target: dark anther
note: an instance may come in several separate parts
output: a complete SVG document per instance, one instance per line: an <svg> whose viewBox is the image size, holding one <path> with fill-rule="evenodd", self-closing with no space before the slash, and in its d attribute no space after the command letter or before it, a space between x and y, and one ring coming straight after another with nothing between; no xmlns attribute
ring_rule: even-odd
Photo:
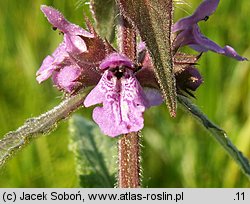
<svg viewBox="0 0 250 204"><path fill-rule="evenodd" d="M54 31L58 30L56 29L58 28L53 26L52 28Z"/></svg>
<svg viewBox="0 0 250 204"><path fill-rule="evenodd" d="M206 17L202 20L207 21L209 18L209 16L204 16Z"/></svg>
<svg viewBox="0 0 250 204"><path fill-rule="evenodd" d="M119 79L122 77L123 77L124 73L125 68L124 70L125 67L121 66L112 68L108 69L112 72L113 72L114 76L118 77L116 78Z"/></svg>
<svg viewBox="0 0 250 204"><path fill-rule="evenodd" d="M137 64L136 66L135 64L135 68L134 73L135 73L142 69L142 64Z"/></svg>

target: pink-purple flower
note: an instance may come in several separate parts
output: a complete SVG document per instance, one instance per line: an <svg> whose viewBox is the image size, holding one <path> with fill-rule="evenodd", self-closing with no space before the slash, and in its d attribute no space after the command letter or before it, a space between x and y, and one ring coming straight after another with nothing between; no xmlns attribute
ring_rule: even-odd
<svg viewBox="0 0 250 204"><path fill-rule="evenodd" d="M41 67L37 72L37 81L40 83L52 76L54 84L60 89L69 94L73 94L82 88L95 85L95 86L85 99L84 104L87 107L100 104L100 106L96 107L93 112L93 119L99 126L103 133L112 137L127 133L142 130L144 121L143 116L144 111L151 106L162 104L161 92L157 89L157 83L151 87L142 87L136 75L138 70L137 65L128 58L116 52L112 46L98 36L89 24L91 32L86 31L80 27L69 22L64 18L60 12L48 6L42 6L41 9L53 27L59 29L63 34L63 41L54 52L51 56L47 56L44 60ZM140 72L142 77L144 68L141 68Z"/></svg>
<svg viewBox="0 0 250 204"><path fill-rule="evenodd" d="M87 56L83 62L79 64L79 59L82 54L85 53L89 55L85 38L94 41L91 43L95 43L96 39L95 35L74 24L72 24L66 20L60 12L50 7L46 6L41 6L42 11L53 26L53 27L58 29L64 34L63 38L63 42L59 45L51 56L50 55L45 58L40 68L36 73L37 77L37 81L40 83L47 79L51 77L58 88L63 90L66 92L71 93L79 89L80 87L92 85L97 83L100 77L97 70L93 69L93 64L87 61L89 57ZM104 51L99 53L103 58L105 55ZM81 67L84 62L86 64L84 69ZM102 47L105 45L100 43Z"/></svg>
<svg viewBox="0 0 250 204"><path fill-rule="evenodd" d="M206 37L202 34L198 25L198 22L204 20L206 21L209 17L209 16L213 14L217 7L220 1L221 0L204 0L198 7L194 13L190 16L181 19L174 24L172 28L172 32L179 32L177 35L175 40L173 44L174 48L177 49L183 46L188 45L195 50L199 52L205 52L209 50L210 50L217 53L222 54L235 59L241 61L247 60L247 58L240 56L231 46L227 45L223 48L211 40Z"/></svg>
<svg viewBox="0 0 250 204"><path fill-rule="evenodd" d="M100 69L104 71L98 84L92 90L85 99L84 104L87 107L98 104L102 104L102 107L96 107L93 112L93 120L97 123L104 133L112 137L121 134L142 130L144 121L143 118L143 111L151 106L161 104L162 100L160 92L152 89L147 89L144 91L136 77L136 68L132 62L126 57L118 53L113 53L106 58L100 65ZM150 96L154 93L154 97Z"/></svg>

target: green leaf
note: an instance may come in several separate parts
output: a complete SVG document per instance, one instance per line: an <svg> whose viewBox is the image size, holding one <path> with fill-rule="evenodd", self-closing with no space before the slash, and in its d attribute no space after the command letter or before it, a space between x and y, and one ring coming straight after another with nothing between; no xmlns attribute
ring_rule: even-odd
<svg viewBox="0 0 250 204"><path fill-rule="evenodd" d="M163 95L172 116L175 116L176 112L176 91L175 80L173 72L173 68L171 48L171 36L172 14L172 0L155 0L151 1L147 0L118 0L122 14L136 27L143 41L145 42L153 62L156 76L160 85Z"/></svg>
<svg viewBox="0 0 250 204"><path fill-rule="evenodd" d="M233 144L226 133L226 132L209 120L205 114L200 111L196 105L192 104L192 102L187 97L180 95L178 95L178 100L184 108L190 112L206 129L210 132L215 139L226 151L235 161L242 170L247 176L250 180L250 165L248 159L242 154L243 153L236 148Z"/></svg>
<svg viewBox="0 0 250 204"><path fill-rule="evenodd" d="M115 32L115 18L117 14L117 12L115 0L104 0L106 1L100 0L90 0L91 9L96 23L96 29L99 35L105 38L111 42L114 40Z"/></svg>
<svg viewBox="0 0 250 204"><path fill-rule="evenodd" d="M20 127L16 130L8 133L0 140L0 167L15 153L29 143L33 139L41 135L45 135L49 134L52 130L56 128L57 124L62 120L66 118L73 112L79 108L82 104L85 97L88 92L88 89L82 89L78 94L73 96L69 97L63 101L57 106L45 113L37 117L30 118Z"/></svg>
<svg viewBox="0 0 250 204"><path fill-rule="evenodd" d="M116 163L117 147L116 149L117 140L113 138L108 137L101 134L97 125L89 121L78 115L74 115L70 120L70 124L69 129L71 134L70 141L69 149L74 153L76 161L76 171L79 179L80 187L114 187L115 183L115 173Z"/></svg>

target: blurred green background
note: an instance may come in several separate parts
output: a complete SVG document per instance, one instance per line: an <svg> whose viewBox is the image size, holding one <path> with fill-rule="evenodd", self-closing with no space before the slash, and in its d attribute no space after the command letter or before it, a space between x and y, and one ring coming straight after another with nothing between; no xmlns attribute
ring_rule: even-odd
<svg viewBox="0 0 250 204"><path fill-rule="evenodd" d="M35 79L35 74L45 56L51 54L61 40L61 36L57 32L53 32L50 25L44 17L39 8L41 4L51 5L62 11L70 21L83 26L83 11L89 15L88 6L77 0L56 0L52 1L38 0L28 0L24 1L11 0L7 1L0 1L0 129L0 138L9 131L18 128L27 118L39 115L60 103L62 94L53 88L50 79L40 86ZM143 183L145 187L250 187L250 183L240 170L224 151L207 132L194 121L189 114L179 109L176 119L170 118L166 105L152 108L145 113L145 126L143 133L142 161L143 165ZM232 141L246 156L250 159L250 64L246 62L241 62L210 52L203 55L198 66L204 78L204 83L196 93L197 99L193 101L217 124L226 130ZM78 187L73 154L68 149L68 123L65 121L60 124L56 130L49 135L38 138L13 157L0 171L0 187ZM240 1L228 0L221 2L215 14L206 22L200 22L202 32L222 46L228 44L232 46L241 54L250 59L250 26L249 15L250 1L246 0ZM175 14L175 19L191 14L201 0L185 0L189 5L176 5ZM90 118L91 110L80 110L79 113Z"/></svg>

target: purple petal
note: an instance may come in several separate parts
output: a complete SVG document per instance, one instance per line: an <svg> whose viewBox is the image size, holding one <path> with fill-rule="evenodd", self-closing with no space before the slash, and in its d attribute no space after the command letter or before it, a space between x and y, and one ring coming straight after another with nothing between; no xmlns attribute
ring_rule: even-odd
<svg viewBox="0 0 250 204"><path fill-rule="evenodd" d="M173 25L172 32L175 32L186 29L194 24L197 24L199 21L204 20L208 17L213 14L216 9L218 5L220 0L204 0L198 7L194 13L191 16L183 18L178 21Z"/></svg>
<svg viewBox="0 0 250 204"><path fill-rule="evenodd" d="M53 80L56 86L57 85L60 89L64 89L66 92L70 93L77 89L78 86L82 84L76 80L81 76L81 69L78 67L72 65L70 66L65 66L64 68L60 69L60 71L55 73L53 76Z"/></svg>
<svg viewBox="0 0 250 204"><path fill-rule="evenodd" d="M66 64L68 64L69 58L69 56L65 49L66 49L65 44L63 43L61 43L56 49L52 55L53 56L47 56L44 60L40 68L37 72L36 74L37 78L36 78L39 83L49 78L55 70L60 68Z"/></svg>
<svg viewBox="0 0 250 204"><path fill-rule="evenodd" d="M138 111L138 109L136 108L132 108L129 112L125 113L127 114L127 118L129 118L129 121L120 121L125 119L123 118L122 117L118 123L119 118L115 118L113 112L120 107L116 107L116 104L112 104L104 102L103 105L106 108L96 107L93 112L93 117L94 121L98 124L104 134L110 136L110 137L114 137L118 136L122 134L126 134L132 132L136 132L142 129L144 125L144 120L142 116L142 111ZM124 104L127 105L129 104ZM125 107L128 108L130 107ZM133 113L131 112L134 111Z"/></svg>
<svg viewBox="0 0 250 204"><path fill-rule="evenodd" d="M65 42L66 46L66 51L75 54L73 55L79 54L85 52L87 52L87 47L84 41L80 36L76 36L65 34L64 37Z"/></svg>
<svg viewBox="0 0 250 204"><path fill-rule="evenodd" d="M178 34L176 40L175 38L174 47L177 48L182 47L186 45L188 45L198 52L205 52L209 50L222 54L224 53L224 50L218 45L206 37L201 33L199 28L197 24L194 24L194 25L185 30L184 30Z"/></svg>
<svg viewBox="0 0 250 204"><path fill-rule="evenodd" d="M246 58L241 56L231 47L227 45L222 49L225 51L225 55L230 57L234 58L239 61L244 61L249 59Z"/></svg>
<svg viewBox="0 0 250 204"><path fill-rule="evenodd" d="M148 87L144 88L143 87L144 92L149 103L149 106L156 106L160 105L163 101L163 98L161 93L158 89L150 88L146 88Z"/></svg>
<svg viewBox="0 0 250 204"><path fill-rule="evenodd" d="M214 42L206 37L201 33L199 28L197 24L194 24L192 28L194 40L194 46L190 45L191 47L200 52L205 52L209 50L213 51L220 54L224 54L224 50L218 45Z"/></svg>
<svg viewBox="0 0 250 204"><path fill-rule="evenodd" d="M203 35L200 31L199 27L195 24L193 27L193 33L194 41L193 45L191 42L190 47L191 47L197 51L201 52L205 52L209 50L226 56L231 57L237 60L242 61L247 60L247 58L243 57L240 56L233 48L229 46L225 46L224 48L221 47L217 44Z"/></svg>
<svg viewBox="0 0 250 204"><path fill-rule="evenodd" d="M133 68L134 66L133 62L128 58L127 57L122 55L118 53L113 53L111 54L101 62L100 67L100 69L114 68L122 65L130 68Z"/></svg>
<svg viewBox="0 0 250 204"><path fill-rule="evenodd" d="M209 16L213 14L217 8L220 1L221 0L204 0L197 8L193 14L194 18L198 20L196 22L203 20L204 20L204 18Z"/></svg>
<svg viewBox="0 0 250 204"><path fill-rule="evenodd" d="M89 107L97 104L101 104L105 99L105 88L104 90L102 86L104 85L104 84L101 79L99 83L93 88L87 96L84 101L84 105L85 107ZM106 88L106 86L103 87Z"/></svg>
<svg viewBox="0 0 250 204"><path fill-rule="evenodd" d="M178 50L177 49L186 45L194 44L196 43L193 35L193 26L190 26L190 27L180 32L175 39L173 44L174 50Z"/></svg>
<svg viewBox="0 0 250 204"><path fill-rule="evenodd" d="M189 27L188 29L184 30L178 34L176 40L175 38L174 46L175 48L182 47L186 45L188 45L198 52L205 52L209 50L222 54L224 53L224 50L218 45L206 37L201 33L199 28L197 24L193 24L195 25Z"/></svg>
<svg viewBox="0 0 250 204"><path fill-rule="evenodd" d="M68 52L67 53L65 42L63 41L56 49L53 53L52 55L54 59L53 65L54 64L56 66L60 67L66 64L68 64L68 62L70 58Z"/></svg>
<svg viewBox="0 0 250 204"><path fill-rule="evenodd" d="M67 51L75 54L79 54L87 51L87 47L84 41L81 37L94 38L94 34L88 32L79 26L71 23L65 19L63 15L58 11L55 9L51 7L45 6L44 5L40 7L43 13L44 13L48 20L52 25L60 30L64 33L64 41L66 45L66 49Z"/></svg>
<svg viewBox="0 0 250 204"><path fill-rule="evenodd" d="M97 103L101 103L104 105L101 107L96 107L93 112L93 117L94 121L98 124L104 134L113 137L131 132L138 131L143 128L143 113L149 105L146 97L139 83L134 76L132 70L126 70L126 75L119 80L108 70L106 70L103 75L100 81L97 85L89 94L86 98L84 102L85 106L93 105Z"/></svg>
<svg viewBox="0 0 250 204"><path fill-rule="evenodd" d="M73 35L79 35L91 38L95 37L94 36L94 35L88 32L79 26L71 23L65 19L65 17L57 10L51 7L44 5L42 5L41 8L42 12L44 13L48 20L52 25L60 30L64 33L70 34Z"/></svg>
<svg viewBox="0 0 250 204"><path fill-rule="evenodd" d="M55 65L54 67L52 64L54 60L54 58L50 56L47 56L43 61L43 62L39 70L37 71L36 75L36 77L37 75L36 80L40 83L44 81L50 77L55 69Z"/></svg>
<svg viewBox="0 0 250 204"><path fill-rule="evenodd" d="M200 31L200 30L197 24L193 24L195 25L191 26L185 30L181 31L177 36L174 42L174 45L175 49L183 46L188 45L195 50L199 52L206 52L210 50L211 51L228 56L240 61L247 60L247 58L241 57L233 48L229 46L225 46L224 48L221 47L217 44L203 35Z"/></svg>

